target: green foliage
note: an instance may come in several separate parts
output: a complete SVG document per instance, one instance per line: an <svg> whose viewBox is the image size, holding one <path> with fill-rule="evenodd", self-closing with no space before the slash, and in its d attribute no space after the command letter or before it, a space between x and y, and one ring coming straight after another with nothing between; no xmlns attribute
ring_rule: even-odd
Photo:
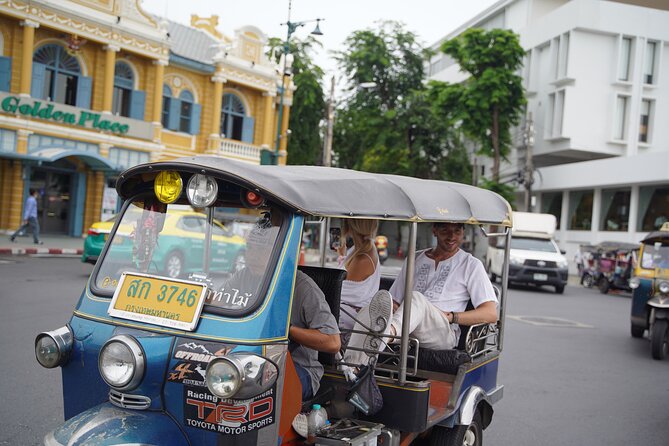
<svg viewBox="0 0 669 446"><path fill-rule="evenodd" d="M480 184L478 186L492 191L497 193L507 200L512 207L514 207L515 195L515 188L513 185L501 183L495 181L491 179L484 179L486 178L480 180Z"/></svg>
<svg viewBox="0 0 669 446"><path fill-rule="evenodd" d="M469 183L471 179L471 168L467 153L461 142L460 133L454 130L453 121L442 109L433 106L434 93L424 83L425 78L424 67L431 53L417 42L416 36L395 22L381 22L378 29L357 31L351 34L345 42L346 49L336 55L340 67L346 74L348 79L347 90L348 98L339 105L336 116L333 145L337 166L376 172L398 174L435 179L446 179ZM374 82L377 86L367 89L360 88L361 84Z"/></svg>
<svg viewBox="0 0 669 446"><path fill-rule="evenodd" d="M436 97L441 108L457 116L466 135L478 143L480 153L494 158L493 179L498 182L500 158L507 157L511 144L511 127L519 123L525 100L522 84L522 79L516 72L521 67L524 53L516 34L509 30L495 29L488 31L474 28L466 31L457 37L444 43L441 48L443 52L451 56L470 77L463 82L455 85L444 84L434 87L437 91Z"/></svg>
<svg viewBox="0 0 669 446"><path fill-rule="evenodd" d="M322 46L319 42L311 37L301 40L293 37L290 42L289 52L294 56L293 69L293 81L296 87L293 97L293 104L291 108L289 127L291 131L289 142L287 163L297 165L321 165L322 143L320 132L320 124L325 112L325 102L322 86L323 70L318 66L314 64L310 54L315 46ZM283 51L283 40L276 38L271 38L269 44L271 52L278 58Z"/></svg>

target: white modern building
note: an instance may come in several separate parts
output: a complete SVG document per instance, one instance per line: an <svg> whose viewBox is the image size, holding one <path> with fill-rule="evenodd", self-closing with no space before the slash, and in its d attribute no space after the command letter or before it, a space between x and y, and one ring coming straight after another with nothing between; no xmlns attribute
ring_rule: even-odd
<svg viewBox="0 0 669 446"><path fill-rule="evenodd" d="M528 102L527 111L534 125L533 161L536 168L532 190L535 211L553 213L559 221L558 242L571 258L579 245L607 240L637 242L647 233L669 219L669 0L501 0L432 46L437 52L442 42L456 36L471 27L512 29L519 34L526 56L523 74ZM439 52L430 62L430 78L453 83L465 78L451 58ZM517 147L501 170L510 180L525 167L525 150L520 149L522 137L516 137ZM523 189L519 186L517 209L524 210ZM518 136L522 134L522 128L514 132Z"/></svg>

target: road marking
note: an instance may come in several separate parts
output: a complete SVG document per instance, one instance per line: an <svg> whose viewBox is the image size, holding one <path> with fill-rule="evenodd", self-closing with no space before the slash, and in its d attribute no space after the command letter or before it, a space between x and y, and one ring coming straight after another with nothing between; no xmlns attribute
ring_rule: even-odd
<svg viewBox="0 0 669 446"><path fill-rule="evenodd" d="M591 329L595 328L594 326L566 319L543 316L507 316L507 318L521 322L537 326L563 327L564 328L587 328Z"/></svg>

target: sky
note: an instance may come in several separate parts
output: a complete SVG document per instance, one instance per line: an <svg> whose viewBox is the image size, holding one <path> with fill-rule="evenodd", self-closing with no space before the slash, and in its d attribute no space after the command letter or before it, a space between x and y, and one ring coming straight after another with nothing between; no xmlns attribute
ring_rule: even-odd
<svg viewBox="0 0 669 446"><path fill-rule="evenodd" d="M375 27L377 20L394 20L404 23L408 31L414 32L425 46L431 45L497 1L491 0L293 0L290 21L296 22L322 18L319 26L324 35L317 38L323 44L323 48L313 55L315 62L325 70L327 76L335 74L336 65L330 51L342 49L344 41L353 31ZM228 36L234 36L234 30L247 25L257 26L269 37L286 37L286 26L281 24L287 22L289 0L143 0L143 8L147 11L189 26L191 13L201 16L219 15L219 31ZM316 23L308 23L296 30L293 36L299 38L308 37Z"/></svg>

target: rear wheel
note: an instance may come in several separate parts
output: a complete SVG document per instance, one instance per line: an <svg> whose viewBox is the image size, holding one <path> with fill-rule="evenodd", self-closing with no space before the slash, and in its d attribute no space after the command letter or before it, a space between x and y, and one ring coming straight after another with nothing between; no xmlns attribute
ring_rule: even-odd
<svg viewBox="0 0 669 446"><path fill-rule="evenodd" d="M497 279L497 278L496 274L492 272L491 268L491 264L489 261L488 266L488 270L490 279L492 283L495 283Z"/></svg>
<svg viewBox="0 0 669 446"><path fill-rule="evenodd" d="M642 338L645 330L643 327L635 326L636 325L631 325L631 336L635 338Z"/></svg>
<svg viewBox="0 0 669 446"><path fill-rule="evenodd" d="M661 360L666 358L669 347L669 322L665 319L661 319L655 321L651 329L651 346L652 356L654 359Z"/></svg>
<svg viewBox="0 0 669 446"><path fill-rule="evenodd" d="M601 277L598 283L598 287L600 291L603 295L608 293L610 288L610 284L607 278L605 277Z"/></svg>
<svg viewBox="0 0 669 446"><path fill-rule="evenodd" d="M173 251L168 254L165 264L165 271L167 276L173 278L178 278L183 274L184 270L184 266L183 255L177 251Z"/></svg>
<svg viewBox="0 0 669 446"><path fill-rule="evenodd" d="M470 425L457 425L452 428L447 428L439 426L435 426L430 434L429 443L430 446L482 446L483 442L482 434L483 430L480 412L477 410Z"/></svg>

